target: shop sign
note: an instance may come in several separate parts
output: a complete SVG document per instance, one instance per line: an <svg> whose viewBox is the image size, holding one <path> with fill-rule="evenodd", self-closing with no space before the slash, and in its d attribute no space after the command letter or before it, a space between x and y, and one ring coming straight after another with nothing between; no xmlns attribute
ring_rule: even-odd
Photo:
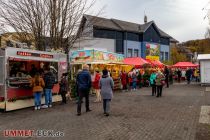
<svg viewBox="0 0 210 140"><path fill-rule="evenodd" d="M123 62L124 56L120 54L116 54L114 53L101 51L95 50L83 50L79 51L76 51L72 52L71 57L71 61L74 62L89 62L98 61L115 62Z"/></svg>
<svg viewBox="0 0 210 140"><path fill-rule="evenodd" d="M146 43L146 59L153 60L159 60L160 50L160 45L154 44Z"/></svg>
<svg viewBox="0 0 210 140"><path fill-rule="evenodd" d="M53 58L53 55L46 54L34 53L29 52L17 51L17 55L22 56L30 56L35 57L48 58Z"/></svg>

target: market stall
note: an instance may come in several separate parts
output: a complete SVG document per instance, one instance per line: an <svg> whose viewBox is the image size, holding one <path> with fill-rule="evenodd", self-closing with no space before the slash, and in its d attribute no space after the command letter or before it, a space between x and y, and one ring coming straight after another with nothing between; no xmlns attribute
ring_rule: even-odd
<svg viewBox="0 0 210 140"><path fill-rule="evenodd" d="M163 68L165 65L161 62L158 60L156 60L146 59L147 62L151 64L152 68L153 67Z"/></svg>
<svg viewBox="0 0 210 140"><path fill-rule="evenodd" d="M178 68L196 68L199 66L190 62L179 62L175 64L171 67Z"/></svg>
<svg viewBox="0 0 210 140"><path fill-rule="evenodd" d="M70 58L72 70L73 73L77 73L78 69L82 69L83 64L89 64L91 70L98 69L101 71L106 68L110 73L115 83L115 89L121 88L120 87L120 72L123 71L129 71L134 67L131 65L127 65L123 63L124 56L123 55L109 52L96 50L92 49L93 50L82 50L71 52L71 58Z"/></svg>
<svg viewBox="0 0 210 140"><path fill-rule="evenodd" d="M34 106L34 102L32 90L30 86L30 82L31 78L36 72L40 72L41 75L43 75L43 67L46 65L50 66L50 69L53 73L56 78L57 84L53 88L53 102L62 100L58 94L59 88L58 80L59 81L62 74L66 72L67 69L66 56L65 54L57 53L52 53L48 52L31 50L18 48L13 48L9 47L4 50L0 50L0 62L2 67L0 68L2 72L0 83L0 109L3 109L7 111L19 109L27 107ZM44 98L42 98L42 103L44 103Z"/></svg>
<svg viewBox="0 0 210 140"><path fill-rule="evenodd" d="M140 57L131 57L129 58L125 58L123 62L124 62L124 64L132 65L136 68L141 68L144 66L142 65L149 64L149 62L148 62L144 59Z"/></svg>

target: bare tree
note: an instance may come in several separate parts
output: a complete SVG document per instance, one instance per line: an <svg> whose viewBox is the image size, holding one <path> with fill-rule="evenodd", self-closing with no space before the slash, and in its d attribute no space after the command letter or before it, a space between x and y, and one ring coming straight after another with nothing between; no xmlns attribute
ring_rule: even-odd
<svg viewBox="0 0 210 140"><path fill-rule="evenodd" d="M40 50L45 50L44 45L45 37L50 37L50 46L55 49L62 48L67 52L73 45L74 43L81 34L77 32L83 15L84 14L89 11L91 7L95 4L95 0L0 0L0 23L2 23L13 28L16 32L21 34L22 38L27 35L23 40L27 40L30 33L31 35L30 41L33 38L35 45L35 47ZM66 47L68 42L68 48Z"/></svg>
<svg viewBox="0 0 210 140"><path fill-rule="evenodd" d="M45 4L45 0L0 0L0 14L1 18L0 22L6 24L6 25L11 27L23 38L25 38L22 40L33 40L35 44L35 47L40 50L44 50L44 46L43 44L44 38L47 34L47 28L48 28L47 24L48 11L46 11Z"/></svg>

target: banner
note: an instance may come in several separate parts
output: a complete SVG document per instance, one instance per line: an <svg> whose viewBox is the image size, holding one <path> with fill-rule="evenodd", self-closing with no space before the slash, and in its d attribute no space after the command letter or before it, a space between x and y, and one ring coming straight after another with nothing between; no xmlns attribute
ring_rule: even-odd
<svg viewBox="0 0 210 140"><path fill-rule="evenodd" d="M116 63L122 63L124 58L124 56L123 55L110 52L101 51L95 50L78 50L80 51L75 51L71 53L71 58L70 56L71 62L76 63L84 63L99 62Z"/></svg>
<svg viewBox="0 0 210 140"><path fill-rule="evenodd" d="M160 50L160 45L154 44L146 43L146 59L153 60L159 60Z"/></svg>

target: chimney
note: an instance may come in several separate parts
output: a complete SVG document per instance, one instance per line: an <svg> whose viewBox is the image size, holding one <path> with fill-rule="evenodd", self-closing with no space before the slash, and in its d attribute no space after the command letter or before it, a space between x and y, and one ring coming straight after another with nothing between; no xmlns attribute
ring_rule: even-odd
<svg viewBox="0 0 210 140"><path fill-rule="evenodd" d="M148 16L144 15L144 22L146 25L147 21L147 17Z"/></svg>

